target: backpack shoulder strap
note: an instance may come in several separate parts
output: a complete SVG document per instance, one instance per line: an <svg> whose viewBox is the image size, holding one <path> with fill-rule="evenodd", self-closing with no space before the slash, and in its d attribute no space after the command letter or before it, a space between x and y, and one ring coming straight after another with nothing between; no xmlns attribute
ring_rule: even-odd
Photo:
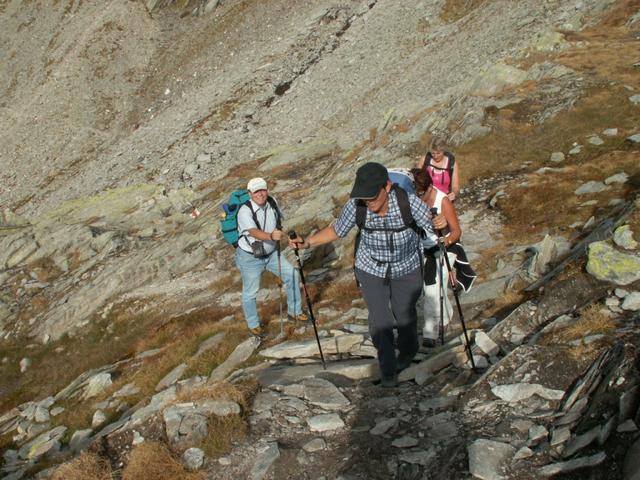
<svg viewBox="0 0 640 480"><path fill-rule="evenodd" d="M242 204L246 206L250 209L254 222L259 230L263 230L262 229L258 220L257 215L252 206L251 201L252 200L248 200Z"/></svg>
<svg viewBox="0 0 640 480"><path fill-rule="evenodd" d="M453 175L453 171L455 163L455 156L453 153L449 152L445 152L445 154L448 158L448 162L447 169L449 172L450 177L454 176Z"/></svg>
<svg viewBox="0 0 640 480"><path fill-rule="evenodd" d="M359 230L363 229L365 224L366 219L367 209L366 204L361 200L356 200L356 225Z"/></svg>
<svg viewBox="0 0 640 480"><path fill-rule="evenodd" d="M276 223L276 229L278 230L282 230L281 213L276 202L274 198L268 195L267 200L269 204L274 211Z"/></svg>
<svg viewBox="0 0 640 480"><path fill-rule="evenodd" d="M412 214L409 202L408 193L403 189L396 184L395 183L392 187L395 192L396 192L396 196L403 221L406 227L410 227L415 229L415 221Z"/></svg>

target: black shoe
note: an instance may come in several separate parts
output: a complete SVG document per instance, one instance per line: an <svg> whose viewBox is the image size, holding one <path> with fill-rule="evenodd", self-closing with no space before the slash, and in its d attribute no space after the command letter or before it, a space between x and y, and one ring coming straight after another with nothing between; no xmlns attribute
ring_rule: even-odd
<svg viewBox="0 0 640 480"><path fill-rule="evenodd" d="M437 344L437 341L433 339L429 338L423 338L422 342L422 346L428 348L436 348Z"/></svg>
<svg viewBox="0 0 640 480"><path fill-rule="evenodd" d="M410 355L412 356L405 358L407 359L401 358L399 356L397 363L397 372L400 372L406 369L411 366L417 352Z"/></svg>
<svg viewBox="0 0 640 480"><path fill-rule="evenodd" d="M397 374L394 374L390 376L384 376L384 374L381 378L380 384L382 388L394 388L398 386L398 383Z"/></svg>

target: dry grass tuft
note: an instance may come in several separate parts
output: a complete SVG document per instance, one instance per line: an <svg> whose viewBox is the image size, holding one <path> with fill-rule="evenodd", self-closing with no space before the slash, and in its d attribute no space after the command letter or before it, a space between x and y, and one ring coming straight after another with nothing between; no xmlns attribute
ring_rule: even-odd
<svg viewBox="0 0 640 480"><path fill-rule="evenodd" d="M556 343L566 343L581 339L589 335L602 334L606 334L615 330L616 325L605 309L600 304L591 304L583 309L580 313L580 317L575 320L572 324L563 329L551 332L543 337L541 344L548 345ZM580 344L574 348L572 354L575 358L579 358L590 352L595 348L593 344L586 345Z"/></svg>
<svg viewBox="0 0 640 480"><path fill-rule="evenodd" d="M203 472L190 472L177 460L173 456L164 444L153 442L144 442L132 450L129 461L122 474L122 480L172 480L176 479L187 480L204 480L207 475Z"/></svg>
<svg viewBox="0 0 640 480"><path fill-rule="evenodd" d="M71 461L63 464L56 469L52 475L51 480L110 480L114 478L108 461L94 454L84 452Z"/></svg>
<svg viewBox="0 0 640 480"><path fill-rule="evenodd" d="M210 433L202 446L203 451L210 457L215 458L228 452L232 444L243 439L247 431L247 426L244 420L240 416L234 415L219 417L214 415L209 420L208 428Z"/></svg>
<svg viewBox="0 0 640 480"><path fill-rule="evenodd" d="M493 303L493 307L485 310L484 315L490 317L514 308L523 302L526 296L521 292L515 291L507 291L500 296L495 299Z"/></svg>
<svg viewBox="0 0 640 480"><path fill-rule="evenodd" d="M587 307L580 313L580 317L570 326L558 332L558 338L565 341L569 341L582 338L589 335L601 334L605 334L615 330L616 325L607 312L600 304L592 304Z"/></svg>

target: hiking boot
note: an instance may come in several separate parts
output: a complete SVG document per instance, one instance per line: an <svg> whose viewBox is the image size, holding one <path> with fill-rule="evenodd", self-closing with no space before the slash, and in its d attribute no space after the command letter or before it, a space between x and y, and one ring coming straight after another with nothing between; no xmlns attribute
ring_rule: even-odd
<svg viewBox="0 0 640 480"><path fill-rule="evenodd" d="M382 388L394 388L398 386L398 379L397 374L392 374L394 375L388 376L383 375L381 378L380 384Z"/></svg>
<svg viewBox="0 0 640 480"><path fill-rule="evenodd" d="M437 344L437 341L434 339L424 337L422 341L422 346L428 348L436 348Z"/></svg>
<svg viewBox="0 0 640 480"><path fill-rule="evenodd" d="M289 321L299 323L305 323L309 322L309 317L306 313L302 312L302 313L296 315L292 315L288 314L287 317Z"/></svg>
<svg viewBox="0 0 640 480"><path fill-rule="evenodd" d="M254 336L260 339L266 338L267 334L266 333L261 326L259 326L248 330Z"/></svg>

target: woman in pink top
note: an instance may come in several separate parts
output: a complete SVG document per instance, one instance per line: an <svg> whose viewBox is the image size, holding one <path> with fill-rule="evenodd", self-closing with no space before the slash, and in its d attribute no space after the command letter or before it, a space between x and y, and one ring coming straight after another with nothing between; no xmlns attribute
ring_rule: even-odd
<svg viewBox="0 0 640 480"><path fill-rule="evenodd" d="M434 187L446 194L451 201L454 201L459 193L459 169L454 155L446 150L446 144L442 139L435 137L430 144L430 150L420 160L418 164L418 168L425 169L432 179Z"/></svg>

